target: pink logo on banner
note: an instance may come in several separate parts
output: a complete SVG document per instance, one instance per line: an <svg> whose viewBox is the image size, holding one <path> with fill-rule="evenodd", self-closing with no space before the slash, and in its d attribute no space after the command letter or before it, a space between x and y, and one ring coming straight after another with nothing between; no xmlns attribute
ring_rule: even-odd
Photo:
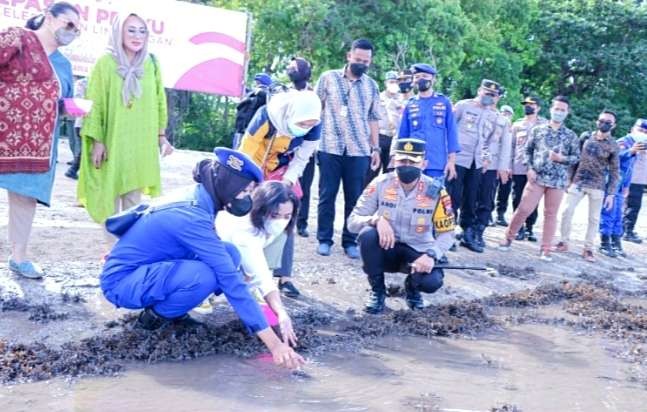
<svg viewBox="0 0 647 412"><path fill-rule="evenodd" d="M242 92L243 76L244 66L225 58L216 58L201 63L191 68L176 82L175 87L181 89L206 92L216 94L231 96L240 96ZM211 32L197 34L189 40L195 45L206 44L220 44L226 46L244 54L246 50L246 44L232 37L221 33Z"/></svg>

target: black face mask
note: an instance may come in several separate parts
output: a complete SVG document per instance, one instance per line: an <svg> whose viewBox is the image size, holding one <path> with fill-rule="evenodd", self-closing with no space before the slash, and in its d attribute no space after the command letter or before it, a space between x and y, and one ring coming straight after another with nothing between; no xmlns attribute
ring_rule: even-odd
<svg viewBox="0 0 647 412"><path fill-rule="evenodd" d="M396 173L399 179L402 183L407 184L411 183L417 180L421 175L421 171L418 167L412 166L399 166L394 169L396 169Z"/></svg>
<svg viewBox="0 0 647 412"><path fill-rule="evenodd" d="M412 89L412 82L403 82L398 85L401 93L405 94L410 92Z"/></svg>
<svg viewBox="0 0 647 412"><path fill-rule="evenodd" d="M612 128L613 127L611 123L605 122L598 122L598 124L597 126L599 131L603 133L605 133L609 132Z"/></svg>
<svg viewBox="0 0 647 412"><path fill-rule="evenodd" d="M235 216L240 217L247 215L251 211L253 204L251 196L248 195L241 199L233 199L225 208L228 212Z"/></svg>
<svg viewBox="0 0 647 412"><path fill-rule="evenodd" d="M428 79L418 79L416 83L417 89L421 92L425 92L432 88L432 81Z"/></svg>
<svg viewBox="0 0 647 412"><path fill-rule="evenodd" d="M525 106L524 107L524 113L527 115L531 115L535 113L535 108L531 106L527 105Z"/></svg>
<svg viewBox="0 0 647 412"><path fill-rule="evenodd" d="M352 74L357 77L360 77L367 71L368 67L366 64L360 63L351 63L350 65L350 69Z"/></svg>

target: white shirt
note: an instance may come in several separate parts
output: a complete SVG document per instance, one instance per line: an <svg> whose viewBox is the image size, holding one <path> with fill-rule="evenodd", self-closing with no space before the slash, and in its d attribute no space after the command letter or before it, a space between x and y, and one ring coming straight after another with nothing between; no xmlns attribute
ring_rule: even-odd
<svg viewBox="0 0 647 412"><path fill-rule="evenodd" d="M215 223L216 231L221 240L234 244L240 252L242 265L244 272L251 280L249 284L251 288L257 287L261 292L263 296L278 290L276 284L273 279L273 272L269 267L265 258L264 249L276 239L276 236L271 236L263 231L260 231L253 226L249 215L238 217L223 210L218 212Z"/></svg>

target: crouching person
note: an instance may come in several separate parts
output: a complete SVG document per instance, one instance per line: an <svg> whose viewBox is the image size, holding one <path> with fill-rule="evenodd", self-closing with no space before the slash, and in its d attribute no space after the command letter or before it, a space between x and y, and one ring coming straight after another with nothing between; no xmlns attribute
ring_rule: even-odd
<svg viewBox="0 0 647 412"><path fill-rule="evenodd" d="M251 191L262 178L261 170L244 154L218 147L215 151L217 159L200 161L194 171L195 187L181 198L155 207L140 216L122 235L108 256L101 275L101 287L106 299L116 306L131 309L143 309L137 321L139 326L146 329L155 329L170 323L192 326L197 323L187 313L212 293L224 294L248 330L258 335L271 352L276 363L291 368L298 366L304 360L286 344L280 340L268 325L262 312L249 290L239 269L240 255L233 245L221 241L214 229L213 223L218 211L225 209L234 215L243 216L250 212L252 206Z"/></svg>
<svg viewBox="0 0 647 412"><path fill-rule="evenodd" d="M358 241L364 271L368 276L371 292L365 311L374 314L384 311L386 294L384 272L398 272L409 273L405 281L406 301L411 310L424 308L421 292L433 293L443 285L443 270L435 267L436 261L442 258L453 243L454 220L450 199L441 182L421 174L426 167L425 154L425 142L417 139L401 139L397 142L394 158L395 171L379 176L368 185L349 218L349 231L359 232Z"/></svg>

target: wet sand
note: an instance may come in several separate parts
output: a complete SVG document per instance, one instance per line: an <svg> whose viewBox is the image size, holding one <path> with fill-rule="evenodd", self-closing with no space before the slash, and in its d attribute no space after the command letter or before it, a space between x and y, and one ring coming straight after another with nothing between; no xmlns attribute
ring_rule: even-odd
<svg viewBox="0 0 647 412"><path fill-rule="evenodd" d="M90 221L83 209L74 206L74 182L62 176L67 166L59 164L53 208L38 208L31 250L49 273L43 281L21 279L8 272L5 261L0 263L0 382L0 410L215 410L239 410L243 407L262 410L640 410L647 402L647 259L642 258L647 247L625 243L627 252L636 258L618 259L600 258L596 264L585 263L578 255L582 242L574 242L573 252L556 256L552 264L537 260L537 243L517 242L510 254L494 250L503 228L491 228L486 231L488 250L481 256L462 249L449 255L452 263L484 264L495 268L492 272L447 271L443 290L425 298L428 307L418 314L407 311L401 293L402 275L388 275L393 297L388 299L389 312L382 316L364 316L361 309L368 290L359 262L348 260L337 246L329 258L316 255L316 239L298 239L295 263L295 281L304 295L299 300L286 300L300 337L299 351L306 355L310 363L296 375L270 366L257 339L247 336L225 301L220 300L213 315L200 316L209 326L191 332L172 328L150 333L133 328L133 313L116 309L103 299L98 289L99 260L107 247L100 228ZM163 162L164 188L171 189L190 183L190 169L203 154L181 151ZM584 201L577 212L573 239L583 238L587 207ZM6 201L0 203L0 223L6 225ZM644 209L639 220L639 233L647 233ZM0 226L0 236L6 240L6 226ZM0 254L9 254L3 239ZM311 209L316 210L316 184ZM317 226L311 214L311 232ZM63 161L69 151L62 145ZM337 218L337 237L342 222Z"/></svg>

